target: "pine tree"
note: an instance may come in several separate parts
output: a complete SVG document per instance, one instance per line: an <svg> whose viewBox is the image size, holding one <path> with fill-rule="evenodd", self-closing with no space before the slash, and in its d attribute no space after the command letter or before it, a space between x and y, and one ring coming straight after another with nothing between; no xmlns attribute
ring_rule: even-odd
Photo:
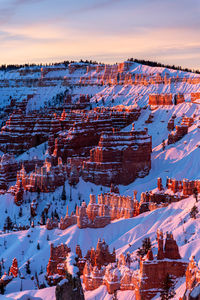
<svg viewBox="0 0 200 300"><path fill-rule="evenodd" d="M169 274L167 274L163 282L163 286L161 292L161 300L166 300L174 298L175 295L174 286L173 280L171 278Z"/></svg>
<svg viewBox="0 0 200 300"><path fill-rule="evenodd" d="M162 143L162 149L164 152L166 145L165 144L165 140L163 140Z"/></svg>
<svg viewBox="0 0 200 300"><path fill-rule="evenodd" d="M26 263L26 267L25 265L26 269L26 273L28 274L31 274L30 265L30 261L29 259Z"/></svg>
<svg viewBox="0 0 200 300"><path fill-rule="evenodd" d="M55 208L54 214L54 218L57 218L59 221L59 216Z"/></svg>
<svg viewBox="0 0 200 300"><path fill-rule="evenodd" d="M4 224L4 230L11 230L13 227L13 223L10 217L8 215L7 217Z"/></svg>
<svg viewBox="0 0 200 300"><path fill-rule="evenodd" d="M22 208L21 206L19 212L19 217L22 217L23 213Z"/></svg>
<svg viewBox="0 0 200 300"><path fill-rule="evenodd" d="M196 202L198 202L198 191L196 187L195 187L193 191L194 198L196 199Z"/></svg>
<svg viewBox="0 0 200 300"><path fill-rule="evenodd" d="M198 210L197 206L194 205L191 210L190 213L190 217L196 219L197 213L198 215Z"/></svg>
<svg viewBox="0 0 200 300"><path fill-rule="evenodd" d="M112 300L117 300L118 299L117 296L117 290L115 290L113 295Z"/></svg>
<svg viewBox="0 0 200 300"><path fill-rule="evenodd" d="M22 282L22 278L21 280L20 287L20 291L24 290L23 289Z"/></svg>
<svg viewBox="0 0 200 300"><path fill-rule="evenodd" d="M37 246L37 250L40 250L40 245L38 241Z"/></svg>
<svg viewBox="0 0 200 300"><path fill-rule="evenodd" d="M66 196L65 185L64 183L63 188L61 196L61 199L64 201L66 201Z"/></svg>
<svg viewBox="0 0 200 300"><path fill-rule="evenodd" d="M4 285L2 284L0 284L0 294L4 295L5 291Z"/></svg>
<svg viewBox="0 0 200 300"><path fill-rule="evenodd" d="M142 242L142 247L137 250L137 254L138 256L142 256L142 257L148 253L148 252L151 248L151 241L149 237L147 238L145 238Z"/></svg>

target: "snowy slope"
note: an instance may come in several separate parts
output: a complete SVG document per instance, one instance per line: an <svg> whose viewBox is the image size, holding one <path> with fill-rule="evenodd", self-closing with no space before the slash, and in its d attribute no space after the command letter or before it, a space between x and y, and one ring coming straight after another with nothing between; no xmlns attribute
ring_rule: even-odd
<svg viewBox="0 0 200 300"><path fill-rule="evenodd" d="M104 228L96 229L79 229L76 225L70 227L63 231L56 229L48 232L44 226L37 226L26 231L6 233L1 232L7 215L18 224L27 225L30 208L30 202L34 199L38 200L37 216L35 220L36 226L40 220L41 213L47 203L51 203L49 214L56 209L60 216L65 216L67 204L70 212L75 210L75 204L80 205L83 199L88 203L90 193L98 194L110 190L105 187L97 186L91 183L86 183L81 179L75 188L70 188L68 182L65 183L67 198L66 202L61 202L62 187L57 188L55 192L47 194L25 193L25 202L22 209L22 217L19 216L19 208L14 203L13 197L8 193L0 196L0 208L1 212L0 225L0 259L5 259L5 270L7 271L11 264L13 257L17 258L21 273L25 275L25 264L30 258L32 274L38 272L40 281L44 282L44 276L50 253L50 243L58 244L65 243L74 251L76 244L80 244L83 254L91 247L95 247L99 237L105 239L111 250L115 247L117 255L129 251L133 256L145 237L150 237L154 246L156 246L156 230L160 227L164 232L172 231L179 245L181 255L186 261L194 254L199 261L200 257L200 215L195 221L189 217L189 213L195 201L192 197L158 210L143 214L135 218L115 221ZM142 109L140 118L135 122L135 129L147 127L149 133L152 137L152 167L147 177L137 179L128 186L119 186L120 194L133 195L133 190L138 190L138 201L141 192L156 188L157 177L161 177L165 184L166 177L196 179L200 178L200 119L200 104L190 103L190 92L200 91L200 84L179 83L170 85L159 84L145 86L141 85L125 86L120 85L112 86L77 86L72 84L79 81L80 76L86 76L85 72L82 68L71 75L70 93L74 102L82 94L90 94L93 107L103 105L103 98L106 106L113 106L121 104L128 105L138 104ZM21 101L28 94L35 94L28 104L28 110L42 107L57 94L65 91L66 87L62 85L62 80L58 79L55 86L47 87L35 87L13 86L9 88L0 87L0 108L4 107L10 102L9 95ZM15 279L7 286L5 297L0 295L0 299L20 299L26 294L46 300L55 298L54 293L56 288L48 288L41 290L36 290L36 285L29 275L25 280ZM189 133L176 143L168 146L167 141L168 134L167 123L173 114L176 114L175 125L180 124L183 114L189 117L196 115L194 124L189 128ZM149 94L154 93L179 93L184 93L187 102L174 106L168 106L152 108L147 107ZM154 68L134 63L130 72L136 74L145 74L154 76L158 73L163 75L195 77L200 75L162 68ZM38 147L29 150L18 157L17 161L30 159L36 156L45 159L46 142ZM101 287L93 292L84 292L87 300L100 299L112 300L105 287ZM0 79L7 79L11 82L19 78L19 71L1 72ZM53 69L45 76L49 78L69 76L68 69L57 71ZM135 299L133 291L118 292L117 296L120 300L125 299L130 300ZM181 279L176 285L177 299L182 295L185 289L184 279ZM31 78L40 78L41 71L32 73ZM149 114L153 114L153 123L146 124ZM163 138L166 142L166 149L162 149ZM125 132L131 130L131 125L124 129ZM38 241L41 249L37 250ZM23 292L19 292L22 284ZM72 201L69 201L71 193ZM198 206L200 211L200 202Z"/></svg>
<svg viewBox="0 0 200 300"><path fill-rule="evenodd" d="M95 247L99 237L107 242L111 251L115 246L117 256L128 251L135 257L136 251L142 244L142 240L146 237L150 237L152 242L154 255L157 253L156 234L157 229L162 229L165 234L168 231L172 231L175 239L176 239L183 259L188 261L191 256L195 255L197 262L200 258L200 249L198 246L200 243L200 214L196 220L190 218L189 213L195 202L195 198L191 197L176 203L174 203L165 208L161 208L154 211L148 212L131 219L123 219L113 222L105 228L93 229L80 229L75 225L70 227L63 231L56 229L51 231L47 231L44 226L32 228L27 231L4 234L0 235L0 246L2 250L0 257L5 259L5 269L7 270L11 264L13 256L17 258L21 273L25 275L25 263L29 258L31 262L31 268L32 274L41 272L41 267L44 271L49 259L50 251L50 243L59 244L63 243L68 245L74 252L76 244L80 245L84 256L90 247ZM6 287L6 293L15 292L12 290L20 287L20 282L11 283ZM90 292L86 292L86 299L92 299ZM41 249L37 251L36 246L39 241ZM47 241L47 235L49 235L50 241ZM101 294L104 294L104 289L101 289ZM200 210L200 201L197 208ZM27 288L23 283L23 289ZM104 299L103 296L97 299ZM26 285L29 290L30 286ZM32 290L34 285L32 282Z"/></svg>

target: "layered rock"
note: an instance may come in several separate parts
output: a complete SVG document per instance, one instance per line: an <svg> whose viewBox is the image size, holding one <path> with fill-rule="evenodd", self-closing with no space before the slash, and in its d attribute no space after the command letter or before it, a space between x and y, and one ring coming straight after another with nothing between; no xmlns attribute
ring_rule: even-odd
<svg viewBox="0 0 200 300"><path fill-rule="evenodd" d="M191 102L195 102L194 103L198 100L200 100L200 92L195 92L197 93L191 93Z"/></svg>
<svg viewBox="0 0 200 300"><path fill-rule="evenodd" d="M178 141L185 135L188 133L188 128L193 125L195 114L193 117L189 117L183 116L182 119L181 125L175 127L175 131L172 131L168 136L168 144L170 144L174 143Z"/></svg>
<svg viewBox="0 0 200 300"><path fill-rule="evenodd" d="M67 207L67 212L64 218L62 217L61 217L59 225L59 228L62 230L64 230L70 226L75 225L73 224L77 224L77 216L72 212L70 216L68 214L68 205Z"/></svg>
<svg viewBox="0 0 200 300"><path fill-rule="evenodd" d="M83 274L83 270L87 260L92 266L96 266L99 270L103 266L105 266L116 261L116 257L115 250L111 253L110 252L107 244L99 239L97 245L96 249L92 248L88 251L84 258L82 256L82 252L79 245L76 246L76 255L72 253L70 248L62 244L56 247L51 244L50 255L49 261L47 267L47 279L50 284L54 284L64 278L66 278L67 274L71 274L73 278L74 277L78 277L80 273Z"/></svg>
<svg viewBox="0 0 200 300"><path fill-rule="evenodd" d="M44 165L41 167L36 166L35 171L30 173L31 174L27 174L23 166L20 172L18 172L17 179L17 186L19 183L19 181L22 181L22 185L25 191L26 190L27 190L31 192L50 192L55 191L55 189L59 186L63 185L65 181L67 178L67 174L66 165L62 163L62 159L60 158L58 159L58 163L55 167L52 163L50 159L46 158Z"/></svg>
<svg viewBox="0 0 200 300"><path fill-rule="evenodd" d="M46 228L47 230L51 230L57 228L58 226L58 222L57 218L52 219L54 218L49 219L49 217L46 222Z"/></svg>
<svg viewBox="0 0 200 300"><path fill-rule="evenodd" d="M171 203L179 201L190 196L194 194L195 188L197 191L197 193L200 193L200 180L189 181L188 179L179 180L168 178L167 177L166 183L166 187L163 186L161 178L158 178L157 183L157 188L151 191L147 192L142 192L141 195L139 211L140 213L146 211L152 210L155 209L161 205L166 206Z"/></svg>
<svg viewBox="0 0 200 300"><path fill-rule="evenodd" d="M167 234L164 249L163 246L163 235L161 231L158 231L157 235L158 247L158 252L157 259L153 258L152 255L146 259L140 259L140 267L139 276L137 280L136 291L136 299L151 299L162 289L163 283L167 275L173 276L173 279L183 277L185 273L187 267L187 263L181 260L178 247L174 239L172 234Z"/></svg>
<svg viewBox="0 0 200 300"><path fill-rule="evenodd" d="M167 129L170 131L174 130L174 121L176 117L176 115L172 115L172 117L168 122Z"/></svg>
<svg viewBox="0 0 200 300"><path fill-rule="evenodd" d="M106 134L102 134L98 146L90 151L90 160L83 162L82 176L85 181L89 181L98 184L110 186L112 183L117 184L122 184L126 185L132 182L138 177L143 177L148 174L151 167L151 155L152 147L151 138L148 134L146 129L141 131L121 132Z"/></svg>
<svg viewBox="0 0 200 300"><path fill-rule="evenodd" d="M14 160L14 156L6 153L1 157L0 164L0 170L3 180L2 178L3 182L5 179L6 183L11 182L16 180L17 171L19 170L19 165L15 159Z"/></svg>
<svg viewBox="0 0 200 300"><path fill-rule="evenodd" d="M64 262L66 258L66 257L71 250L67 245L62 244L58 246L54 247L53 243L52 245L51 243L50 250L50 256L49 261L47 267L47 274L50 281L53 277L52 278L49 276L52 276L56 274L63 276L65 276L64 266Z"/></svg>
<svg viewBox="0 0 200 300"><path fill-rule="evenodd" d="M46 228L50 230L58 227L63 230L75 224L80 228L100 228L104 227L109 224L113 220L121 218L131 218L136 216L150 209L156 209L148 205L148 209L146 210L143 209L144 202L142 200L140 204L136 199L137 191L134 191L134 197L126 196L121 196L115 193L106 193L98 195L98 200L97 204L95 195L90 194L90 201L88 205L83 201L81 206L76 208L76 215L72 212L70 216L68 213L68 206L67 211L65 218L61 217L59 225L57 220L49 219L47 221Z"/></svg>
<svg viewBox="0 0 200 300"><path fill-rule="evenodd" d="M42 115L34 113L28 114L26 116L25 112L20 109L13 112L8 121L7 121L5 126L1 128L0 137L0 149L4 152L17 154L18 155L32 147L36 146L47 140L49 136L51 131L52 121L54 117L52 114L44 114ZM57 131L59 131L59 126L55 125L60 121L54 120L54 130L57 126Z"/></svg>
<svg viewBox="0 0 200 300"><path fill-rule="evenodd" d="M153 95L149 95L149 105L174 105L172 104L176 105L185 102L184 95L182 94L176 94L175 93L174 98L172 94L151 94Z"/></svg>
<svg viewBox="0 0 200 300"><path fill-rule="evenodd" d="M101 285L106 285L108 292L112 294L117 290L135 290L136 299L152 299L161 289L166 276L168 274L174 278L183 277L188 264L181 260L177 244L172 234L167 234L167 236L164 249L163 246L163 234L159 231L157 236L158 244L158 252L157 259L153 257L152 249L148 251L146 258L140 260L140 271L133 271L130 267L131 260L130 255L125 256L121 255L117 264L112 263L107 266L101 266L97 267L91 260L87 260L83 272L83 280L86 290L93 290L97 288Z"/></svg>
<svg viewBox="0 0 200 300"><path fill-rule="evenodd" d="M108 265L109 263L113 263L116 261L116 257L115 250L114 248L112 253L110 253L109 248L105 241L100 239L99 239L96 247L96 251L94 248L91 248L91 250L88 250L86 255L85 258L86 260L90 262L92 266L97 266L99 270L102 266Z"/></svg>
<svg viewBox="0 0 200 300"><path fill-rule="evenodd" d="M171 105L173 104L172 97L173 99L172 94L151 94L153 95L149 95L149 105Z"/></svg>
<svg viewBox="0 0 200 300"><path fill-rule="evenodd" d="M178 127L178 124L175 128L175 131L172 131L168 136L168 145L175 143L178 141L188 133L188 129L187 125L179 125Z"/></svg>
<svg viewBox="0 0 200 300"><path fill-rule="evenodd" d="M96 108L93 110L86 112L74 111L67 114L64 110L61 116L60 121L63 132L57 136L58 135L51 135L49 141L49 153L54 155L56 157L61 156L65 162L68 157L80 156L85 157L89 156L89 152L92 148L98 144L100 136L103 132L108 133L112 132L112 128L121 129L133 122L135 120L137 120L140 114L140 109L137 107L133 107L117 106L110 108L106 107Z"/></svg>

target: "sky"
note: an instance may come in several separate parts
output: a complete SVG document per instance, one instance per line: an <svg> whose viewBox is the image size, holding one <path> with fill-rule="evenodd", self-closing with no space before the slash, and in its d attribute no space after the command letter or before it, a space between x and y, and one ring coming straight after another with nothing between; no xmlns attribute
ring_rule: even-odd
<svg viewBox="0 0 200 300"><path fill-rule="evenodd" d="M195 69L200 69L200 0L0 0L0 64L25 63L48 63L69 60L91 59L106 63L122 62L128 58L148 59Z"/></svg>

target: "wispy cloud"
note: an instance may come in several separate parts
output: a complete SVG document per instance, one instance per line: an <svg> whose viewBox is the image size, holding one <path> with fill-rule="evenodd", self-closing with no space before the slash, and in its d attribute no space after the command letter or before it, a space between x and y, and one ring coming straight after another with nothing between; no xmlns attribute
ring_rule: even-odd
<svg viewBox="0 0 200 300"><path fill-rule="evenodd" d="M182 61L185 56L185 65L191 66L196 60L197 68L200 60L199 50L200 22L200 0L98 0L4 0L0 0L0 41L1 45L0 52L1 63L17 61L21 62L39 60L48 61L54 58L58 60L68 59L91 58L113 62L125 59L130 56L134 57L154 59L177 63L173 60Z"/></svg>

